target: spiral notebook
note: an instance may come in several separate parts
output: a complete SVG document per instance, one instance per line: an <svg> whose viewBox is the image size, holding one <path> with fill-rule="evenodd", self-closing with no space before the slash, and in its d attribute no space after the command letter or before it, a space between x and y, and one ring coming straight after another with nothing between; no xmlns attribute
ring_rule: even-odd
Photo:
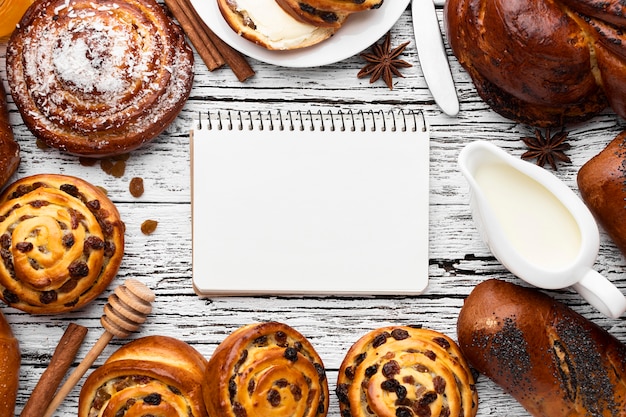
<svg viewBox="0 0 626 417"><path fill-rule="evenodd" d="M222 112L201 114L191 133L193 247L192 278L194 290L201 296L256 295L407 295L423 293L428 283L429 129L422 113L417 111L361 112Z"/></svg>

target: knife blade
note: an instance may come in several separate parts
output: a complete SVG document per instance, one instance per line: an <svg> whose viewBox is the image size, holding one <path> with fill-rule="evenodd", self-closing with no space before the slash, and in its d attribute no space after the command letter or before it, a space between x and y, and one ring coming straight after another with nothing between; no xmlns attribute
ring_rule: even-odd
<svg viewBox="0 0 626 417"><path fill-rule="evenodd" d="M424 77L434 99L443 112L451 116L456 116L459 111L459 102L446 53L436 12L434 0L412 0L412 14L414 31L418 55ZM444 4L439 0L435 0L440 4Z"/></svg>

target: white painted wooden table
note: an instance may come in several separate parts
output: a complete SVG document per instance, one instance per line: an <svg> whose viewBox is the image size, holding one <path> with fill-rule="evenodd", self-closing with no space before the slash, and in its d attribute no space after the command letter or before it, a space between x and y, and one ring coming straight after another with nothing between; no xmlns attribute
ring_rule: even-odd
<svg viewBox="0 0 626 417"><path fill-rule="evenodd" d="M423 79L412 34L410 13L408 9L392 29L394 46L411 39L403 57L414 66L403 70L404 78L396 78L392 92L381 81L372 84L355 76L365 62L358 56L322 68L300 69L281 68L251 60L257 76L241 84L227 68L210 73L196 55L195 80L189 101L177 120L156 141L131 154L124 177L115 178L106 174L97 166L80 166L78 158L50 149L38 149L9 96L10 119L22 150L22 161L15 178L37 173L61 173L79 176L108 190L108 194L118 207L126 224L126 253L118 276L111 289L131 277L140 279L156 291L157 297L153 314L134 338L147 335L171 335L191 344L208 358L229 332L251 322L269 320L283 321L307 336L319 352L328 370L330 388L334 392L337 370L348 348L363 334L373 329L392 324L420 324L456 337L456 319L464 298L479 281L494 277L520 282L500 265L481 242L470 216L466 183L455 166L459 151L468 142L479 139L489 140L520 156L525 149L520 137L534 134L530 128L504 119L494 113L481 101L469 79L454 58L450 58L461 106L460 114L455 119L444 115L435 104ZM199 112L210 110L286 110L295 107L306 109L422 108L431 127L430 260L430 285L423 295L415 297L328 298L244 297L200 299L191 288L191 226L189 146L188 130ZM99 320L108 292L82 310L58 316L32 316L2 305L3 311L12 326L21 346L22 364L16 416L20 413L69 321L90 327L86 342L79 352L80 360L101 334ZM608 111L583 125L569 126L572 163L560 167L556 174L574 188L577 170L623 129L623 121ZM483 376L478 382L479 416L528 416L518 404ZM626 292L625 260L603 233L602 245L596 268ZM623 320L606 319L567 290L551 293L626 342L626 327ZM76 415L78 386L57 411L59 416ZM140 198L133 198L128 190L130 179L137 176L144 179L146 193ZM144 236L139 227L146 219L158 220L158 227L154 235ZM127 340L114 340L96 362L97 366ZM5 55L6 43L0 43L0 78L6 87ZM337 401L333 393L329 416L339 417Z"/></svg>

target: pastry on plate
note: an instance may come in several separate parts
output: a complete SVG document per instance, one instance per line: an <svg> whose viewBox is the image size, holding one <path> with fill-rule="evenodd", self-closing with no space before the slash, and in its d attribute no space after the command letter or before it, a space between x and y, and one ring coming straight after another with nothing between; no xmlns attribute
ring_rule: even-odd
<svg viewBox="0 0 626 417"><path fill-rule="evenodd" d="M285 324L274 322L248 324L234 331L217 347L208 364L203 387L205 402L209 416L232 417L251 416L296 417L325 417L328 411L329 395L325 369L321 359L310 343L302 334Z"/></svg>
<svg viewBox="0 0 626 417"><path fill-rule="evenodd" d="M24 16L7 44L7 75L11 93L26 125L35 136L50 146L76 155L98 157L126 153L157 137L179 114L189 95L193 78L193 55L181 29L166 14L162 6L153 0L113 0L105 2L95 2L84 0L36 0Z"/></svg>
<svg viewBox="0 0 626 417"><path fill-rule="evenodd" d="M361 337L348 351L340 367L336 391L342 416L360 417L414 416L448 417L452 416L472 417L476 415L478 407L478 398L473 376L467 363L456 343L446 335L429 329L404 326L390 326L374 330Z"/></svg>
<svg viewBox="0 0 626 417"><path fill-rule="evenodd" d="M282 8L298 20L318 26L326 26L338 28L344 23L351 13L372 9L378 9L382 4L383 0L366 0L362 1L346 0L308 0L304 1L294 0L275 0Z"/></svg>
<svg viewBox="0 0 626 417"><path fill-rule="evenodd" d="M299 21L280 7L275 0L217 0L220 11L228 25L240 36L269 50L293 50L312 46L327 39L335 33L336 27L321 27Z"/></svg>
<svg viewBox="0 0 626 417"><path fill-rule="evenodd" d="M78 309L94 299L106 289L117 273L124 253L124 226L117 209L100 188L76 177L54 174L39 174L20 179L8 186L0 196L0 254L2 258L0 265L0 298L10 306L34 314L52 314Z"/></svg>
<svg viewBox="0 0 626 417"><path fill-rule="evenodd" d="M78 417L168 416L173 417L208 417L202 400L201 385L207 361L200 353L187 343L168 336L146 336L128 343L117 350L99 367L88 376L81 389L79 397Z"/></svg>

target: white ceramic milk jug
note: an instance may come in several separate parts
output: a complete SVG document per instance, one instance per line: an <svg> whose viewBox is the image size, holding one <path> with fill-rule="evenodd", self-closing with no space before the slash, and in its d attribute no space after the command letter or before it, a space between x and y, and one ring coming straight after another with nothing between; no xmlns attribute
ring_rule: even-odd
<svg viewBox="0 0 626 417"><path fill-rule="evenodd" d="M599 250L599 231L592 214L582 200L564 183L548 171L534 164L512 156L494 144L484 141L476 141L466 146L459 155L459 166L470 187L470 204L473 217L481 236L494 255L507 269L520 278L537 287L547 289L560 289L570 286L579 293L592 305L607 316L616 318L626 311L626 298L616 286L592 268Z"/></svg>

